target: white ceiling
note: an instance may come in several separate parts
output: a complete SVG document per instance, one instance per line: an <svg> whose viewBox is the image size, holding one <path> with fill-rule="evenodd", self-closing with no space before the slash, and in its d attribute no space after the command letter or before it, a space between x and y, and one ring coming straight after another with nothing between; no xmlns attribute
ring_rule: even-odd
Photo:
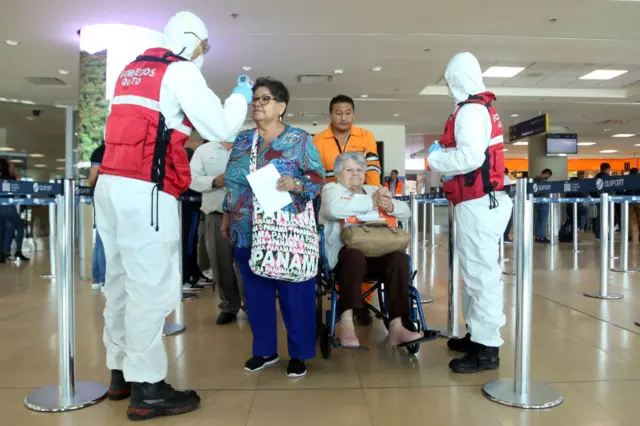
<svg viewBox="0 0 640 426"><path fill-rule="evenodd" d="M202 69L211 87L222 97L229 93L243 65L252 65L251 77L268 75L281 79L291 90L290 122L324 121L324 117L302 117L300 113L325 113L330 98L342 92L355 97L358 122L405 124L409 134L439 133L453 106L447 95L419 95L428 86L443 94L442 77L447 61L458 51L472 51L485 67L495 65L527 67L521 74L511 79L487 79L486 84L500 93L496 105L506 124L512 124L511 114L519 114L518 120L533 117L541 111L549 113L551 124L579 134L580 140L598 142L594 147L582 147L581 152L589 154L612 147L632 156L640 138L611 139L613 133L640 133L640 35L637 25L640 3L628 1L590 0L539 0L533 3L498 0L451 2L427 2L419 0L333 0L290 2L279 0L260 2L241 0L187 0L180 3L158 0L123 1L69 0L62 2L4 0L0 18L0 97L30 100L42 105L42 115L34 121L26 120L34 106L0 103L0 127L7 127L10 135L21 135L19 149L47 154L51 168L63 153L64 111L50 106L56 103L76 103L78 91L78 29L86 25L102 23L136 24L161 30L168 18L180 8L198 13L209 26L211 50ZM579 81L578 77L599 68L630 70L627 74L606 82ZM335 69L345 70L330 84L297 84L299 74L330 74ZM28 77L56 77L68 83L63 87L36 87L24 79ZM20 47L9 47L1 40L19 40ZM606 120L625 120L624 124L601 124ZM382 72L371 72L372 66L383 66ZM58 69L70 70L70 75L59 75ZM229 15L240 14L234 21Z"/></svg>

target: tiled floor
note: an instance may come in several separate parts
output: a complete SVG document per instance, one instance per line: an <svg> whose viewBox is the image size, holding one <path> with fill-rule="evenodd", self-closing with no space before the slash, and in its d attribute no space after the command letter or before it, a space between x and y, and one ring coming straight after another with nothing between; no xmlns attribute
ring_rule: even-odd
<svg viewBox="0 0 640 426"><path fill-rule="evenodd" d="M368 425L385 426L416 424L461 426L545 426L564 425L635 426L640 424L640 406L633 402L640 398L640 329L632 321L640 318L640 275L610 274L610 291L624 293L624 300L602 301L585 298L581 292L598 290L598 252L593 242L586 242L582 253L575 257L569 247L535 246L532 352L532 379L550 382L565 395L565 403L547 411L525 411L497 405L482 397L481 385L497 377L513 377L515 307L513 277L505 275L507 325L503 331L507 343L501 351L502 365L500 371L468 376L453 375L446 367L451 356L444 340L424 344L416 357L386 346L384 329L380 324L359 331L361 340L371 348L371 352L334 352L331 360L314 359L308 377L293 382L284 376L284 364L252 376L243 371L244 360L250 355L251 333L244 318L236 325L216 327L216 303L212 293L205 290L199 300L182 304L181 320L188 328L184 334L166 339L170 360L169 381L179 387L193 387L202 394L202 409L178 418L154 420L151 424L249 426L327 425L344 426ZM105 402L77 412L61 414L38 414L24 408L23 399L32 389L57 382L56 283L39 278L49 267L43 252L30 264L1 266L0 271L0 341L0 401L2 425L126 425L126 402ZM77 379L107 382L108 378L101 339L103 296L91 290L89 282L76 281ZM420 270L417 279L421 294L433 296L435 303L424 306L429 324L444 324L447 306L446 275L447 250L440 248L416 262ZM639 263L640 248L634 245L629 263ZM282 327L281 354L286 355L286 346Z"/></svg>

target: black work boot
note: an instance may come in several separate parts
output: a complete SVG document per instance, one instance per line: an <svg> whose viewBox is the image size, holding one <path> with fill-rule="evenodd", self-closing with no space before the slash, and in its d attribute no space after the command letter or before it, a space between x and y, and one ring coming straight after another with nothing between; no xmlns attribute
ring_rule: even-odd
<svg viewBox="0 0 640 426"><path fill-rule="evenodd" d="M107 394L108 399L114 401L118 401L123 400L130 397L131 393L131 383L128 382L127 383L121 370L111 370L111 380L109 388Z"/></svg>
<svg viewBox="0 0 640 426"><path fill-rule="evenodd" d="M146 420L161 416L173 416L187 413L195 410L199 407L200 399L196 392L191 390L181 391L177 391L164 381L153 383L133 383L130 402L127 413L129 420Z"/></svg>
<svg viewBox="0 0 640 426"><path fill-rule="evenodd" d="M452 351L464 353L468 353L470 351L471 343L471 337L468 332L463 338L452 338L448 340L447 344L448 348Z"/></svg>
<svg viewBox="0 0 640 426"><path fill-rule="evenodd" d="M491 370L499 368L500 361L499 356L499 347L489 347L475 342L471 342L469 352L463 357L452 360L449 364L449 368L455 373L470 374L487 370Z"/></svg>

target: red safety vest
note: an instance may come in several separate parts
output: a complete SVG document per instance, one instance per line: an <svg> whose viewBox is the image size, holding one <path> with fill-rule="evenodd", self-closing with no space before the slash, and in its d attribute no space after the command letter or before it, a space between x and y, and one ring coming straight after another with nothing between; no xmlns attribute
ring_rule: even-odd
<svg viewBox="0 0 640 426"><path fill-rule="evenodd" d="M495 208L497 204L495 199L494 192L504 190L504 144L502 123L498 113L490 103L497 98L492 92L484 92L470 97L465 101L458 104L458 108L446 123L444 133L440 140L440 144L446 149L456 147L455 132L455 121L458 113L465 104L479 104L487 107L492 125L490 142L485 154L485 160L480 168L466 174L457 176L443 184L443 190L446 197L453 205L466 201L480 198L490 193L490 208Z"/></svg>
<svg viewBox="0 0 640 426"><path fill-rule="evenodd" d="M191 182L191 176L187 154L184 147L194 127L185 116L182 124L173 129L167 129L165 119L160 110L160 94L162 82L169 64L186 60L163 48L154 48L148 50L125 68L117 80L114 96L111 103L111 111L106 123L105 152L99 173L126 177L155 183L158 189L177 198L188 188Z"/></svg>

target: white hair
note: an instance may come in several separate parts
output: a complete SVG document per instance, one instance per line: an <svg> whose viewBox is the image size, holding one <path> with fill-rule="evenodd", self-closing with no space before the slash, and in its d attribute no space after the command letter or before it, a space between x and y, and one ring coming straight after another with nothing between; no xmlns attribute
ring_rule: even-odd
<svg viewBox="0 0 640 426"><path fill-rule="evenodd" d="M335 175L340 174L344 170L345 164L348 160L352 160L362 166L363 170L366 168L366 162L365 158L363 154L358 152L344 152L339 155L336 159L334 165L334 171Z"/></svg>

